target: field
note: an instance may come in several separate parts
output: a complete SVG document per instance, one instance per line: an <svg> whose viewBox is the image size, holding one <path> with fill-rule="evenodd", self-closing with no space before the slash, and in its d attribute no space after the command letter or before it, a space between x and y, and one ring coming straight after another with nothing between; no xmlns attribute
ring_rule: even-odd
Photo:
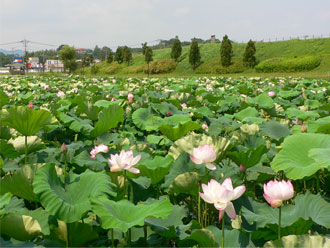
<svg viewBox="0 0 330 248"><path fill-rule="evenodd" d="M0 167L1 172L0 209L1 246L40 247L112 247L116 246L149 247L309 247L330 247L330 80L295 78L246 78L205 77L185 78L166 77L160 78L142 78L86 77L73 75L68 77L18 76L0 77ZM177 69L189 71L185 61ZM260 46L258 58L267 58Z"/></svg>

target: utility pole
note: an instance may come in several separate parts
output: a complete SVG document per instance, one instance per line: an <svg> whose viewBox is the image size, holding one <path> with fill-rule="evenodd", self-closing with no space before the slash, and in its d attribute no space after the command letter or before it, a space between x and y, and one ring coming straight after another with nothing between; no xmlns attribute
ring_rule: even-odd
<svg viewBox="0 0 330 248"><path fill-rule="evenodd" d="M21 41L23 43L24 47L24 52L25 50L24 56L25 64L26 72L28 72L28 65L27 50L27 45L28 41L25 39Z"/></svg>

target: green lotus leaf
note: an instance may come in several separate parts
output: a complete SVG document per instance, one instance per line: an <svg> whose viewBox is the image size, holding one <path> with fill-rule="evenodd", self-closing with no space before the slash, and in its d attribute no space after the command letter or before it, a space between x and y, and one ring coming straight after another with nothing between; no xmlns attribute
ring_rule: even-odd
<svg viewBox="0 0 330 248"><path fill-rule="evenodd" d="M200 179L199 176L197 172L187 172L177 176L172 183L169 188L169 194L178 194L182 193L189 194L194 196L198 196L199 186L198 187Z"/></svg>
<svg viewBox="0 0 330 248"><path fill-rule="evenodd" d="M48 163L37 171L37 172L33 182L34 191L39 197L41 203L49 213L66 222L71 223L80 220L87 211L91 210L91 206L88 198L90 198L109 195L114 196L113 190L114 184L110 183L110 178L103 172L94 172L87 170L83 173L78 175L72 172L71 171L65 181L63 175L57 175L54 165Z"/></svg>
<svg viewBox="0 0 330 248"><path fill-rule="evenodd" d="M2 91L0 91L0 108L1 108L6 105L7 105L9 101L9 97Z"/></svg>
<svg viewBox="0 0 330 248"><path fill-rule="evenodd" d="M287 99L293 98L300 95L300 92L298 91L291 90L285 91L287 90L281 90L277 95L277 96L282 98Z"/></svg>
<svg viewBox="0 0 330 248"><path fill-rule="evenodd" d="M65 246L67 243L69 247L81 247L85 245L89 242L94 240L98 240L99 236L95 229L94 229L92 225L85 223L76 222L72 223L66 223L62 221L58 220L57 226L54 229L50 236L47 236L47 239L53 240L57 243L63 246Z"/></svg>
<svg viewBox="0 0 330 248"><path fill-rule="evenodd" d="M124 118L124 112L123 108L117 105L110 105L109 107L102 110L99 114L99 120L95 123L95 127L93 131L92 129L91 136L93 137L97 137L104 133L104 132L108 131L112 128L115 128L118 124L119 122L123 122Z"/></svg>
<svg viewBox="0 0 330 248"><path fill-rule="evenodd" d="M32 211L26 210L5 215L0 221L1 233L9 236L15 239L23 241L28 240L40 235L40 234L49 235L50 231L48 222L49 214L44 210L40 208Z"/></svg>
<svg viewBox="0 0 330 248"><path fill-rule="evenodd" d="M220 157L224 152L231 142L225 138L216 136L209 136L202 134L197 134L193 133L189 135L182 138L178 140L170 147L169 151L169 155L171 155L175 160L179 157L181 153L185 152L189 154L192 154L194 146L195 147L199 147L197 146L208 144L213 146L217 154L217 157Z"/></svg>
<svg viewBox="0 0 330 248"><path fill-rule="evenodd" d="M151 184L156 184L163 180L163 179L168 173L170 169L170 168L174 162L173 158L171 156L167 156L166 158L158 156L157 156L152 160L146 160L142 163L139 163L137 167L138 168L140 169L140 174L141 176L145 176L151 179Z"/></svg>
<svg viewBox="0 0 330 248"><path fill-rule="evenodd" d="M95 159L95 160L90 158L90 154L86 151L84 151L82 152L73 158L74 163L75 163L81 167L86 167L94 171L100 171L104 170L105 164Z"/></svg>
<svg viewBox="0 0 330 248"><path fill-rule="evenodd" d="M38 199L37 195L33 192L32 182L34 178L36 171L41 165L25 165L11 175L9 174L0 179L1 185L0 190L1 194L3 194L7 192L11 192L12 194L23 198L27 200L36 202Z"/></svg>
<svg viewBox="0 0 330 248"><path fill-rule="evenodd" d="M201 125L199 123L191 121L190 121L183 123L179 123L177 127L173 127L173 126L167 124L163 125L160 126L159 129L161 132L163 134L168 138L173 141L175 141L180 138L184 136L189 132L194 130L198 130L201 129Z"/></svg>
<svg viewBox="0 0 330 248"><path fill-rule="evenodd" d="M174 126L178 126L179 124L183 124L189 121L191 121L191 117L189 115L185 114L179 114L175 115L172 115L174 116L167 117L163 119L163 124L166 124Z"/></svg>
<svg viewBox="0 0 330 248"><path fill-rule="evenodd" d="M256 148L250 148L246 150L237 151L231 152L227 152L227 156L231 159L239 166L242 164L247 168L249 168L257 164L260 160L263 155L264 154L268 151L265 145L260 145Z"/></svg>
<svg viewBox="0 0 330 248"><path fill-rule="evenodd" d="M145 220L146 224L152 225L156 227L160 227L163 232L164 228L166 230L168 230L170 226L176 226L183 225L182 219L186 217L187 215L187 211L186 211L184 206L173 205L173 210L171 214L165 219L153 218L149 218ZM160 231L159 228L158 231Z"/></svg>
<svg viewBox="0 0 330 248"><path fill-rule="evenodd" d="M295 180L304 178L304 177L313 175L317 171L322 168L326 168L329 166L327 164L314 158L309 155L310 150L317 148L326 149L330 148L330 136L325 134L318 134L303 133L299 134L296 134L286 137L282 145L282 150L279 152L271 163L272 169L277 172L283 170L288 178Z"/></svg>
<svg viewBox="0 0 330 248"><path fill-rule="evenodd" d="M259 112L254 108L252 107L248 107L244 109L239 112L234 114L234 117L239 120L242 121L244 118L249 117L257 117L259 116Z"/></svg>
<svg viewBox="0 0 330 248"><path fill-rule="evenodd" d="M258 108L265 109L272 109L274 107L274 103L273 99L266 94L262 94L258 96L254 99L254 100L257 105Z"/></svg>
<svg viewBox="0 0 330 248"><path fill-rule="evenodd" d="M330 168L330 147L328 148L316 148L310 149L308 153L308 157L312 158L313 159L323 167L327 168L326 167Z"/></svg>
<svg viewBox="0 0 330 248"><path fill-rule="evenodd" d="M200 247L219 247L220 245L220 240L216 240L216 238L214 234L211 230L207 229L196 229L198 230L193 230L190 236L186 237L185 241L186 240L192 240L199 244L197 245Z"/></svg>
<svg viewBox="0 0 330 248"><path fill-rule="evenodd" d="M260 125L260 130L262 135L270 137L272 139L279 140L291 134L291 132L288 126L287 125L283 125L276 121L272 120L268 122L264 122L264 123Z"/></svg>
<svg viewBox="0 0 330 248"><path fill-rule="evenodd" d="M319 116L319 114L313 111L303 111L296 108L288 108L286 111L287 116L291 119L299 119L304 121L308 119L318 118Z"/></svg>
<svg viewBox="0 0 330 248"><path fill-rule="evenodd" d="M266 248L275 248L279 247L290 248L311 247L330 247L330 238L326 236L318 235L309 235L305 234L307 235L290 235L282 237L280 240L275 240L266 242L263 247Z"/></svg>
<svg viewBox="0 0 330 248"><path fill-rule="evenodd" d="M17 106L19 107L8 108L10 109L4 109L0 111L0 121L1 125L8 126L13 128L20 133L25 136L30 136L35 134L46 126L51 124L55 122L56 120L49 111L41 109L37 110L31 109L27 107Z"/></svg>
<svg viewBox="0 0 330 248"><path fill-rule="evenodd" d="M147 142L151 144L161 145L165 145L171 142L171 141L164 136L158 136L150 134L150 135L147 136Z"/></svg>
<svg viewBox="0 0 330 248"><path fill-rule="evenodd" d="M0 153L1 155L10 159L13 159L19 156L19 153L17 152L12 144L8 143L4 140L0 140Z"/></svg>
<svg viewBox="0 0 330 248"><path fill-rule="evenodd" d="M105 229L115 228L119 229L123 232L127 232L128 229L134 226L143 226L146 218L155 218L166 219L172 212L172 206L169 199L154 201L149 204L141 204L135 205L127 200L123 200L116 202L108 199L104 197L100 198L90 198L92 206L93 211L100 217L101 221L101 226Z"/></svg>
<svg viewBox="0 0 330 248"><path fill-rule="evenodd" d="M8 193L6 193L0 196L0 216L2 216L5 212L5 206L9 204L11 200L12 194Z"/></svg>
<svg viewBox="0 0 330 248"><path fill-rule="evenodd" d="M197 108L198 109L191 111L202 116L213 117L214 117L214 114L208 107L204 106L203 107Z"/></svg>
<svg viewBox="0 0 330 248"><path fill-rule="evenodd" d="M295 223L301 218L308 221L310 219L315 223L328 228L330 227L330 203L324 200L321 195L314 195L309 192L305 194L298 195L295 199L295 205L286 205L282 207L282 212L281 227L287 227L292 225ZM252 201L252 209L250 210L244 207L242 208L242 212L245 219L251 224L256 223L257 228L261 228L266 227L271 224L277 225L279 212L277 208L271 208L268 204Z"/></svg>
<svg viewBox="0 0 330 248"><path fill-rule="evenodd" d="M134 124L140 129L148 131L157 130L159 126L163 124L163 119L157 116L152 115L152 114L149 109L145 108L141 108L137 110L132 114L132 119Z"/></svg>

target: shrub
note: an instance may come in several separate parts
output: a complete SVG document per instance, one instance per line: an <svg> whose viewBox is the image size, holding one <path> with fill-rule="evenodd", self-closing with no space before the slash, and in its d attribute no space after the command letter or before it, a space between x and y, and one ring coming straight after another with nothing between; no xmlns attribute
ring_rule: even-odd
<svg viewBox="0 0 330 248"><path fill-rule="evenodd" d="M154 74L169 73L175 70L177 65L177 61L176 63L175 60L171 59L160 59L162 60L154 61L150 62L149 66L150 72L150 74ZM144 73L148 73L148 70L147 65L144 69Z"/></svg>
<svg viewBox="0 0 330 248"><path fill-rule="evenodd" d="M270 59L263 61L256 66L255 68L257 72L289 72L308 71L313 69L319 66L322 60L318 57L310 55L310 56L299 57L289 58L276 58Z"/></svg>
<svg viewBox="0 0 330 248"><path fill-rule="evenodd" d="M218 58L214 58L201 65L196 69L196 73L203 74L221 74L238 73L242 72L248 68L246 66L241 59L233 59L231 65L227 67L222 66L220 60L222 59Z"/></svg>

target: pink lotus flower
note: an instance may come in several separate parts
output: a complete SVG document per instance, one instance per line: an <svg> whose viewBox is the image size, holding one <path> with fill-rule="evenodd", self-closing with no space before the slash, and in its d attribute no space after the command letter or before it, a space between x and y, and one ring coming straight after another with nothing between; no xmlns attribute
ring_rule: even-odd
<svg viewBox="0 0 330 248"><path fill-rule="evenodd" d="M128 94L128 99L129 103L132 103L134 98L134 95L131 93Z"/></svg>
<svg viewBox="0 0 330 248"><path fill-rule="evenodd" d="M108 94L104 97L109 98L110 98L110 95Z"/></svg>
<svg viewBox="0 0 330 248"><path fill-rule="evenodd" d="M208 130L208 125L204 123L203 122L202 127L204 130Z"/></svg>
<svg viewBox="0 0 330 248"><path fill-rule="evenodd" d="M112 96L111 101L116 101L117 100L114 96L113 98Z"/></svg>
<svg viewBox="0 0 330 248"><path fill-rule="evenodd" d="M273 91L269 91L268 94L269 97L271 97L275 96L276 93Z"/></svg>
<svg viewBox="0 0 330 248"><path fill-rule="evenodd" d="M187 108L187 104L186 103L182 103L181 105L182 109L183 109Z"/></svg>
<svg viewBox="0 0 330 248"><path fill-rule="evenodd" d="M101 144L97 146L96 146L91 150L90 154L91 154L90 158L95 159L97 154L101 152L103 153L107 153L109 150L108 146Z"/></svg>
<svg viewBox="0 0 330 248"><path fill-rule="evenodd" d="M267 202L274 208L281 206L283 200L287 200L293 197L294 193L294 188L289 179L287 182L283 180L279 182L280 181L274 181L270 180L266 185L265 183L263 187L264 189L264 193L263 195Z"/></svg>
<svg viewBox="0 0 330 248"><path fill-rule="evenodd" d="M207 185L202 184L203 193L199 192L200 197L206 202L214 205L214 206L219 212L219 221L221 220L225 211L231 219L236 219L236 213L232 201L238 198L245 192L246 188L245 186L239 186L234 189L232 183L231 178L226 178L222 184L213 179L210 180Z"/></svg>
<svg viewBox="0 0 330 248"><path fill-rule="evenodd" d="M6 94L9 96L7 97L12 97L14 95L11 93Z"/></svg>
<svg viewBox="0 0 330 248"><path fill-rule="evenodd" d="M216 166L212 164L211 163L216 160L217 154L216 156L216 152L214 149L212 145L205 144L204 146L199 146L198 148L194 148L193 151L193 153L194 154L190 155L191 160L196 164L201 164L205 163L207 168L211 170L216 170Z"/></svg>
<svg viewBox="0 0 330 248"><path fill-rule="evenodd" d="M133 166L136 165L141 158L141 155L137 155L136 157L133 157L133 151L131 150L128 151L122 150L118 156L118 154L114 154L116 155L111 154L111 159L108 159L108 160L111 165L110 171L112 172L116 172L124 170L127 170L132 173L137 174L141 171Z"/></svg>
<svg viewBox="0 0 330 248"><path fill-rule="evenodd" d="M33 109L34 109L34 105L30 102L29 101L28 108Z"/></svg>
<svg viewBox="0 0 330 248"><path fill-rule="evenodd" d="M58 97L64 97L65 95L66 94L62 91L58 91L57 96Z"/></svg>

